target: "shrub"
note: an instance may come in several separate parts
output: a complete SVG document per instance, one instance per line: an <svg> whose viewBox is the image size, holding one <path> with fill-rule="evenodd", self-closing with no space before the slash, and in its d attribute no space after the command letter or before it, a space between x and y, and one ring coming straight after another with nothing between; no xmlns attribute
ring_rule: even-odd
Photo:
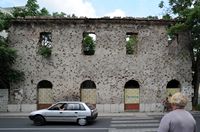
<svg viewBox="0 0 200 132"><path fill-rule="evenodd" d="M51 56L52 48L50 48L46 46L40 46L38 52L39 54L46 58L50 57Z"/></svg>

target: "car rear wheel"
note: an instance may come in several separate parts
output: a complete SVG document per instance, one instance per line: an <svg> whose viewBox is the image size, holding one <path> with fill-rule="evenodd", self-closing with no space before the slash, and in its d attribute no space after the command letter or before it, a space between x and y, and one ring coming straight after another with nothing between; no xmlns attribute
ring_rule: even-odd
<svg viewBox="0 0 200 132"><path fill-rule="evenodd" d="M78 124L82 126L86 125L87 124L87 120L84 118L80 118L82 119L78 119Z"/></svg>
<svg viewBox="0 0 200 132"><path fill-rule="evenodd" d="M42 115L38 115L34 117L36 118L33 119L35 125L40 126L40 125L44 125L45 123L45 121L44 117L40 116Z"/></svg>

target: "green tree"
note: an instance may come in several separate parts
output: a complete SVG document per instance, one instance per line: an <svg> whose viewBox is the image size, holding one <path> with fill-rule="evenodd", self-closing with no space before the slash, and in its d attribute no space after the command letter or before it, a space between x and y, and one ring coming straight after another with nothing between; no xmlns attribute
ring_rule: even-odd
<svg viewBox="0 0 200 132"><path fill-rule="evenodd" d="M40 14L39 9L39 5L37 4L37 0L28 0L26 5L25 6L26 16L38 16Z"/></svg>
<svg viewBox="0 0 200 132"><path fill-rule="evenodd" d="M9 46L9 44L7 38L4 38L0 36L0 88L9 88L10 81L11 82L16 82L24 79L24 73L20 71L13 69L12 66L15 63L17 55L17 51ZM24 6L26 7L16 7L12 10L11 14L5 14L1 12L0 13L0 32L9 28L10 24L10 20L14 19L18 17L33 16L51 16L51 15L46 8L42 8L41 11L39 5L37 4L37 0L28 0L26 5ZM52 49L48 50L44 49L40 52L42 52L42 54L50 54L51 50ZM56 12L58 13L53 14L53 16L63 16L63 18L66 14L62 12L60 13Z"/></svg>
<svg viewBox="0 0 200 132"><path fill-rule="evenodd" d="M40 11L39 15L42 16L51 16L51 15L46 8L42 8Z"/></svg>
<svg viewBox="0 0 200 132"><path fill-rule="evenodd" d="M58 13L59 12L55 12L52 14L55 18L55 16L62 17L64 17L66 14L64 12Z"/></svg>
<svg viewBox="0 0 200 132"><path fill-rule="evenodd" d="M26 16L26 12L25 8L15 7L14 8L12 12L11 12L13 17L15 18L20 17L25 17Z"/></svg>
<svg viewBox="0 0 200 132"><path fill-rule="evenodd" d="M40 11L40 7L38 3L37 5L37 0L28 0L26 5L24 6L26 7L15 7L13 11L12 12L12 16L13 14L14 18L18 17L33 16L51 16L65 17L66 14L63 12L56 12L52 13L52 16L49 12L46 8L42 8Z"/></svg>
<svg viewBox="0 0 200 132"><path fill-rule="evenodd" d="M9 23L12 18L13 17L9 14L5 14L1 12L0 13L0 31L5 30L9 28Z"/></svg>
<svg viewBox="0 0 200 132"><path fill-rule="evenodd" d="M0 76L1 74L0 79L0 88L9 88L10 81L11 82L16 82L22 80L23 80L24 75L23 72L13 69L12 66L15 62L16 61L17 53L16 55L16 50L13 50L15 49L9 47L6 39L2 37L0 37Z"/></svg>
<svg viewBox="0 0 200 132"><path fill-rule="evenodd" d="M164 16L169 16L166 18L173 18L178 21L177 22L177 23L169 28L169 34L172 35L176 34L179 32L185 31L189 31L191 35L191 45L190 43L191 49L191 56L193 57L192 61L193 63L193 67L192 67L194 72L193 79L194 92L193 105L197 105L198 101L198 94L200 78L200 1L198 0L168 0L169 7L166 7L164 2L162 0L161 3L160 2L159 7L167 9L164 11L166 11Z"/></svg>
<svg viewBox="0 0 200 132"><path fill-rule="evenodd" d="M156 16L147 16L146 18L150 20L155 20L159 18Z"/></svg>
<svg viewBox="0 0 200 132"><path fill-rule="evenodd" d="M17 51L9 46L9 44L7 38L4 38L0 36L0 88L9 88L10 81L11 82L16 82L24 79L24 73L20 71L13 69L12 66L16 61L17 53ZM39 10L39 5L38 5L36 0L28 0L26 6L23 8L14 8L14 10L10 13L12 14L5 14L1 12L0 13L0 31L6 30L9 28L10 24L10 20L11 20L17 17L34 16L46 16L50 15L46 8L41 8L43 9Z"/></svg>
<svg viewBox="0 0 200 132"><path fill-rule="evenodd" d="M37 0L28 0L26 5L24 6L26 7L15 7L13 11L12 10L12 14L14 18L18 17L33 16L51 16L51 15L46 8L42 8L41 11L38 3L37 5Z"/></svg>

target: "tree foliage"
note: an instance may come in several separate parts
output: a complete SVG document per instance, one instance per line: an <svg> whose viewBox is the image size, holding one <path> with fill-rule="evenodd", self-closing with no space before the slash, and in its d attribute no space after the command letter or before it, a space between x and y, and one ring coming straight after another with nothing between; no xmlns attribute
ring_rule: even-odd
<svg viewBox="0 0 200 132"><path fill-rule="evenodd" d="M37 4L37 0L28 0L26 5L25 6L25 10L26 16L38 16L40 14L39 9L39 5Z"/></svg>
<svg viewBox="0 0 200 132"><path fill-rule="evenodd" d="M42 8L41 11L39 5L37 4L37 0L28 0L26 5L24 6L26 7L15 7L13 11L12 10L12 14L15 18L18 17L33 16L50 16L50 14L46 8Z"/></svg>
<svg viewBox="0 0 200 132"><path fill-rule="evenodd" d="M64 12L58 13L59 12L55 12L52 14L53 16L64 17L66 14Z"/></svg>
<svg viewBox="0 0 200 132"><path fill-rule="evenodd" d="M16 82L24 79L24 73L20 71L13 69L12 66L15 62L16 60L17 54L16 50L10 47L6 38L0 37L0 88L9 88L9 87L10 82ZM25 7L14 7L11 13L9 14L5 14L1 12L0 13L0 32L9 28L10 24L10 20L14 19L18 17L35 16L52 16L65 17L66 13L62 12L61 13L55 12L51 15L47 9L45 8L40 9L40 7L36 0L27 0ZM41 54L46 57L49 57L51 54L51 48L43 46L43 47L39 49L40 54ZM90 44L89 48L94 49L94 47ZM69 17L75 17L77 16L73 15Z"/></svg>
<svg viewBox="0 0 200 132"><path fill-rule="evenodd" d="M9 88L9 83L12 82L16 82L24 79L23 78L24 73L20 71L13 69L12 66L15 62L16 61L17 53L16 55L16 50L13 50L15 49L9 47L5 38L1 37L0 38L0 76L1 74L0 79L0 88Z"/></svg>
<svg viewBox="0 0 200 132"><path fill-rule="evenodd" d="M10 82L15 82L20 81L24 79L24 73L20 71L13 69L12 66L16 61L17 53L17 51L9 46L9 44L7 38L4 38L0 36L0 88L9 88ZM43 9L39 10L39 5L38 5L36 0L28 0L26 5L22 8L23 7L18 7L14 8L11 14L7 14L0 12L0 31L6 30L9 28L10 24L10 20L11 20L17 17L34 16L48 16L50 15L46 8L41 8Z"/></svg>
<svg viewBox="0 0 200 132"><path fill-rule="evenodd" d="M0 13L0 31L8 29L9 26L9 22L12 18L13 17L9 14L5 14L1 12Z"/></svg>
<svg viewBox="0 0 200 132"><path fill-rule="evenodd" d="M24 6L26 7L15 7L13 11L12 12L12 13L15 18L18 17L33 16L53 16L64 17L66 14L63 12L60 13L58 12L51 13L53 14L51 15L49 12L46 8L42 8L40 11L40 7L38 3L37 5L37 0L28 0L26 5Z"/></svg>
<svg viewBox="0 0 200 132"><path fill-rule="evenodd" d="M170 27L168 31L170 35L176 34L183 31L189 31L191 35L191 52L193 57L193 68L194 74L193 78L194 92L193 105L197 105L198 93L200 77L200 67L199 69L200 61L200 1L198 0L169 0L168 2L169 7L165 6L165 4L162 0L161 3L160 2L159 7L167 9L164 16L168 16L167 18L169 19L173 18L178 21L177 22L176 24ZM165 17L163 17L164 18L165 20Z"/></svg>
<svg viewBox="0 0 200 132"><path fill-rule="evenodd" d="M156 16L147 16L146 18L149 20L155 20L159 18Z"/></svg>
<svg viewBox="0 0 200 132"><path fill-rule="evenodd" d="M46 8L42 8L40 11L39 15L42 16L51 16L51 15Z"/></svg>

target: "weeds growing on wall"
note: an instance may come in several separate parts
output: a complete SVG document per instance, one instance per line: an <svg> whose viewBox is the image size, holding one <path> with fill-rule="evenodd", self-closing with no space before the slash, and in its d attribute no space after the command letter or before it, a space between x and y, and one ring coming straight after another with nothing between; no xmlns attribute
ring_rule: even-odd
<svg viewBox="0 0 200 132"><path fill-rule="evenodd" d="M52 48L50 47L44 46L40 46L38 52L39 54L46 58L49 58L50 57L52 52Z"/></svg>

